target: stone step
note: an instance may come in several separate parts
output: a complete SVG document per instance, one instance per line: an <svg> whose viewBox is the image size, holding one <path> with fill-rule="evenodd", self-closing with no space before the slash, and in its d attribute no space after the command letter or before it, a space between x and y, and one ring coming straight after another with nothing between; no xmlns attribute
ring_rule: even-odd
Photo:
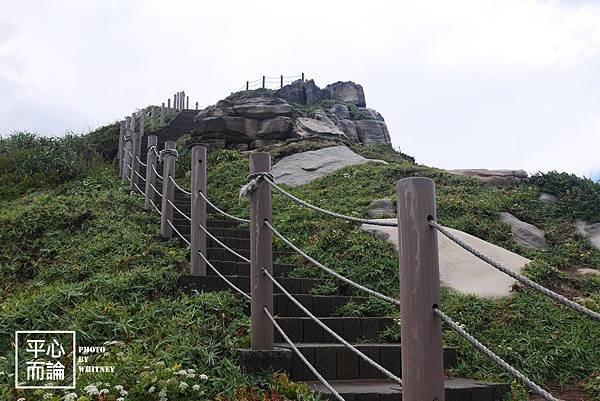
<svg viewBox="0 0 600 401"><path fill-rule="evenodd" d="M334 380L329 382L336 391L347 401L402 401L402 387L395 382L388 380L366 379L368 380ZM506 400L511 391L509 384L479 382L474 380L459 378L451 378L445 380L445 401L501 401ZM337 400L322 383L314 381L307 381L306 383L311 390L321 393L324 400Z"/></svg>
<svg viewBox="0 0 600 401"><path fill-rule="evenodd" d="M248 276L250 273L250 264L242 261L232 261L214 260L209 255L209 260L214 267L223 275L231 275ZM296 265L275 263L273 265L273 277L286 277L290 275L291 271L297 267ZM215 275L210 268L207 272L210 275Z"/></svg>
<svg viewBox="0 0 600 401"><path fill-rule="evenodd" d="M298 343L295 344L301 353L326 380L345 380L378 379L386 378L383 374L341 343ZM374 361L385 368L398 377L402 377L401 360L401 345L388 343L369 343L365 344L352 344L358 349ZM294 353L291 364L290 378L295 381L311 381L317 379L300 358ZM457 365L457 354L455 348L444 348L444 367L449 368ZM283 348L289 348L288 343L276 345Z"/></svg>
<svg viewBox="0 0 600 401"><path fill-rule="evenodd" d="M339 316L339 309L351 302L355 304L361 304L366 302L368 298L359 296L331 295L320 295L294 294L294 298L298 301L316 317L330 317ZM274 313L279 317L306 317L306 314L301 310L284 294L274 294Z"/></svg>
<svg viewBox="0 0 600 401"><path fill-rule="evenodd" d="M221 247L218 248L214 247L212 248L207 248L207 251L209 260L234 261L242 261L239 257L233 254L229 251ZM290 252L278 251L273 251L273 259L275 260L286 257L298 255ZM250 258L250 250L239 250L239 254L247 258Z"/></svg>
<svg viewBox="0 0 600 401"><path fill-rule="evenodd" d="M364 340L373 340L387 328L394 324L394 319L387 317L323 317L319 319L328 327L347 341L352 343ZM277 317L276 320L289 338L294 342L302 342L306 343L317 342L333 343L338 342L331 334L327 332L311 318L307 317ZM275 335L275 341L280 342L284 341L281 335L276 330Z"/></svg>
<svg viewBox="0 0 600 401"><path fill-rule="evenodd" d="M232 289L229 285L218 276L214 275L200 276L194 276L186 275L180 277L178 284L188 292L196 291L222 291ZM311 289L317 284L324 282L318 279L302 278L288 278L280 278L279 281L287 290L294 294L310 294ZM226 275L225 277L232 283L246 293L250 293L250 277L247 275ZM273 293L280 293L280 291L274 286Z"/></svg>

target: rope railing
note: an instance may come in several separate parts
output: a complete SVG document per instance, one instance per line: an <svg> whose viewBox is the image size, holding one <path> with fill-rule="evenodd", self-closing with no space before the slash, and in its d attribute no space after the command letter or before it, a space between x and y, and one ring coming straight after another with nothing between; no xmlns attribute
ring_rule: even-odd
<svg viewBox="0 0 600 401"><path fill-rule="evenodd" d="M173 208L175 210L182 216L187 220L190 222L192 221L191 217L190 217L182 211L169 199L167 199L167 201Z"/></svg>
<svg viewBox="0 0 600 401"><path fill-rule="evenodd" d="M328 333L347 348L373 367L378 370L392 380L402 385L402 380L369 357L345 340L334 331L315 316L295 298L270 274L267 270L263 268L262 273L269 278L278 289L293 303L304 313Z"/></svg>
<svg viewBox="0 0 600 401"><path fill-rule="evenodd" d="M245 196L255 188L259 180L263 179L276 189L281 193L293 201L303 206L323 214L353 222L373 225L393 227L397 227L397 223L393 222L377 221L359 218L345 215L318 207L300 199L277 185L268 173L258 173L249 175L248 177L250 181L240 190L240 196Z"/></svg>
<svg viewBox="0 0 600 401"><path fill-rule="evenodd" d="M456 322L438 308L434 306L433 311L440 319L471 344L496 364L505 370L516 379L528 388L536 393L548 401L560 401L527 377L515 368L506 362L490 350L465 330Z"/></svg>
<svg viewBox="0 0 600 401"><path fill-rule="evenodd" d="M291 248L313 264L327 273L359 290L363 291L373 296L393 304L400 306L400 301L363 286L347 278L322 264L300 249L285 237L267 221L265 221L265 225L279 238Z"/></svg>
<svg viewBox="0 0 600 401"><path fill-rule="evenodd" d="M211 263L206 256L205 256L200 252L198 252L199 255L204 261L215 273L219 277L224 281L233 289L241 295L247 300L251 300L251 297L246 293L239 288L229 280L216 269Z"/></svg>
<svg viewBox="0 0 600 401"><path fill-rule="evenodd" d="M153 191L162 198L162 193L156 189L156 187L151 183L149 183L150 186Z"/></svg>
<svg viewBox="0 0 600 401"><path fill-rule="evenodd" d="M173 183L175 187L181 191L183 193L189 196L191 196L191 192L188 191L181 187L172 176L168 176L169 180Z"/></svg>
<svg viewBox="0 0 600 401"><path fill-rule="evenodd" d="M152 166L153 171L157 178L159 178L159 179L163 180L163 176L157 171L155 166L153 163Z"/></svg>
<svg viewBox="0 0 600 401"><path fill-rule="evenodd" d="M159 214L160 215L162 215L162 212L161 211L156 205L152 199L149 199L149 201L154 208Z"/></svg>
<svg viewBox="0 0 600 401"><path fill-rule="evenodd" d="M200 191L199 190L199 194L205 201L210 207L219 213L231 219L244 223L250 223L250 219L244 219L230 214L224 211L215 205Z"/></svg>
<svg viewBox="0 0 600 401"><path fill-rule="evenodd" d="M138 183L135 183L133 184L138 191L139 191L142 196L144 195L144 191L141 190L137 184Z"/></svg>
<svg viewBox="0 0 600 401"><path fill-rule="evenodd" d="M141 164L143 167L147 167L147 164L141 161L141 158L140 160L139 156L136 155L136 159L140 165Z"/></svg>
<svg viewBox="0 0 600 401"><path fill-rule="evenodd" d="M185 238L181 233L169 219L166 219L167 222L173 230L188 246L188 247L192 245L191 244L190 241Z"/></svg>
<svg viewBox="0 0 600 401"><path fill-rule="evenodd" d="M249 259L242 255L237 252L233 249L228 246L221 241L206 229L206 228L199 224L198 227L202 229L206 234L207 235L222 247L231 253L247 263L251 263L250 259Z"/></svg>
<svg viewBox="0 0 600 401"><path fill-rule="evenodd" d="M144 178L138 171L134 171L134 172L138 177L139 178L143 181L146 182L145 176Z"/></svg>
<svg viewBox="0 0 600 401"><path fill-rule="evenodd" d="M306 358L299 350L276 321L273 316L266 307L262 307L264 312L272 323L274 327L280 334L284 340L291 347L294 352L301 360L306 366L325 387L335 396L337 400L342 401L346 401L323 377Z"/></svg>
<svg viewBox="0 0 600 401"><path fill-rule="evenodd" d="M489 257L468 244L455 235L446 228L442 226L434 220L429 220L429 224L445 236L467 251L505 274L543 294L553 300L563 305L583 314L596 321L600 321L600 313L595 312L555 292L510 269L499 262Z"/></svg>

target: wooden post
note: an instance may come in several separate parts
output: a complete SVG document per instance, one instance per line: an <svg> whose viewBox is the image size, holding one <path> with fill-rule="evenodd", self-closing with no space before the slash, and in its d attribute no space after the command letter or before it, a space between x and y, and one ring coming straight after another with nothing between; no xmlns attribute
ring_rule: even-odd
<svg viewBox="0 0 600 401"><path fill-rule="evenodd" d="M207 276L206 265L204 259L197 253L201 252L206 257L208 257L206 249L206 233L198 226L201 225L206 228L206 202L199 192L206 196L206 165L207 151L206 147L196 145L192 147L191 162L191 170L192 174L191 183L191 243L191 253L190 264L192 276Z"/></svg>
<svg viewBox="0 0 600 401"><path fill-rule="evenodd" d="M145 177L146 179L145 188L145 202L144 206L146 210L151 210L153 207L151 201L156 204L156 194L154 190L151 186L152 185L156 188L156 176L152 167L153 165L156 169L157 159L156 153L152 150L150 148L157 145L157 135L148 135L147 146L146 171Z"/></svg>
<svg viewBox="0 0 600 401"><path fill-rule="evenodd" d="M263 74L262 79L262 88L265 88L265 77Z"/></svg>
<svg viewBox="0 0 600 401"><path fill-rule="evenodd" d="M131 118L127 116L125 120L124 143L123 156L121 178L124 179L130 175L130 170L127 164L131 165L129 160L130 160L129 152L131 151L131 133L130 129L131 123Z"/></svg>
<svg viewBox="0 0 600 401"><path fill-rule="evenodd" d="M167 102L167 110L170 115L171 112L171 99L169 98Z"/></svg>
<svg viewBox="0 0 600 401"><path fill-rule="evenodd" d="M441 321L433 312L433 307L439 305L440 295L437 231L428 224L428 218L436 218L435 185L430 178L413 177L399 180L397 184L397 209L399 248L401 317L403 401L445 401L444 386L442 331Z"/></svg>
<svg viewBox="0 0 600 401"><path fill-rule="evenodd" d="M282 74L280 77L280 88L284 87L283 86L284 79Z"/></svg>
<svg viewBox="0 0 600 401"><path fill-rule="evenodd" d="M176 156L168 153L166 153L162 156L163 166L163 185L162 189L161 220L161 224L160 233L163 238L172 238L172 228L167 221L167 220L173 223L173 206L167 201L169 200L174 203L174 186L169 177L174 177ZM177 144L173 141L167 141L165 144L165 149L175 149Z"/></svg>
<svg viewBox="0 0 600 401"><path fill-rule="evenodd" d="M164 101L161 105L160 118L160 125L162 126L164 124L165 120L165 105Z"/></svg>
<svg viewBox="0 0 600 401"><path fill-rule="evenodd" d="M246 91L250 90L249 89L249 81L246 81Z"/></svg>
<svg viewBox="0 0 600 401"><path fill-rule="evenodd" d="M138 132L134 132L132 137L133 141L132 160L132 168L130 186L130 190L139 193L138 188L140 185L140 179L137 173L139 173L140 169L141 142L142 137L144 134L144 130L145 108L140 113L139 121L140 127Z"/></svg>
<svg viewBox="0 0 600 401"><path fill-rule="evenodd" d="M177 98L177 93L174 94L173 103L173 110L176 111L177 111L178 107Z"/></svg>
<svg viewBox="0 0 600 401"><path fill-rule="evenodd" d="M301 78L302 82L304 83L305 79L305 75L306 74L302 73Z"/></svg>
<svg viewBox="0 0 600 401"><path fill-rule="evenodd" d="M189 110L189 96L186 96L186 106L185 108Z"/></svg>
<svg viewBox="0 0 600 401"><path fill-rule="evenodd" d="M274 328L268 317L263 310L263 306L267 308L273 314L273 282L261 272L263 268L272 274L272 234L269 228L264 224L265 220L272 222L271 195L271 189L270 184L261 179L258 186L250 195L251 210L250 215L250 243L251 265L250 277L251 299L251 346L253 350L273 350ZM271 159L268 153L259 152L250 154L250 173L271 172Z"/></svg>
<svg viewBox="0 0 600 401"><path fill-rule="evenodd" d="M198 103L196 100L195 105L195 110L198 110Z"/></svg>
<svg viewBox="0 0 600 401"><path fill-rule="evenodd" d="M118 151L117 155L118 163L118 175L122 177L123 167L123 149L124 145L125 127L125 122L124 120L119 122L119 134Z"/></svg>

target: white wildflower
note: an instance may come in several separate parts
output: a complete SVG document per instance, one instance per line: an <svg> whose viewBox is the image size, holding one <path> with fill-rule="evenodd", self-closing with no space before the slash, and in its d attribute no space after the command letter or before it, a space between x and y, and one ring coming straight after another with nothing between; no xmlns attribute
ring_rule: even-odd
<svg viewBox="0 0 600 401"><path fill-rule="evenodd" d="M117 401L124 401L125 400L124 397L120 397L115 400Z"/></svg>
<svg viewBox="0 0 600 401"><path fill-rule="evenodd" d="M128 392L125 390L121 390L120 394L123 398L124 397L128 395Z"/></svg>
<svg viewBox="0 0 600 401"><path fill-rule="evenodd" d="M65 396L64 401L76 401L78 396L76 393L70 393Z"/></svg>
<svg viewBox="0 0 600 401"><path fill-rule="evenodd" d="M181 390L185 390L188 386L188 384L186 382L182 381L179 385L179 389Z"/></svg>
<svg viewBox="0 0 600 401"><path fill-rule="evenodd" d="M155 386L153 386L148 389L148 393L154 393L155 389L156 389Z"/></svg>
<svg viewBox="0 0 600 401"><path fill-rule="evenodd" d="M200 385L197 384L195 385L191 388L195 391L201 390L200 389Z"/></svg>
<svg viewBox="0 0 600 401"><path fill-rule="evenodd" d="M20 398L16 401L26 401L26 399L24 398Z"/></svg>
<svg viewBox="0 0 600 401"><path fill-rule="evenodd" d="M195 372L195 370L193 369L188 369L188 374L191 374L189 373L194 374Z"/></svg>
<svg viewBox="0 0 600 401"><path fill-rule="evenodd" d="M175 371L175 375L187 376L187 371L183 369L181 370L180 370L176 372Z"/></svg>
<svg viewBox="0 0 600 401"><path fill-rule="evenodd" d="M109 394L109 390L107 389L101 389L99 393L100 395Z"/></svg>
<svg viewBox="0 0 600 401"><path fill-rule="evenodd" d="M53 393L45 393L43 397L43 399L52 399L53 397Z"/></svg>
<svg viewBox="0 0 600 401"><path fill-rule="evenodd" d="M198 377L203 381L204 381L208 380L208 376L206 374L202 374Z"/></svg>
<svg viewBox="0 0 600 401"><path fill-rule="evenodd" d="M125 388L121 385L116 385L115 384L114 389L119 392Z"/></svg>
<svg viewBox="0 0 600 401"><path fill-rule="evenodd" d="M99 393L98 388L94 385L89 385L85 387L84 390L89 395L98 395Z"/></svg>

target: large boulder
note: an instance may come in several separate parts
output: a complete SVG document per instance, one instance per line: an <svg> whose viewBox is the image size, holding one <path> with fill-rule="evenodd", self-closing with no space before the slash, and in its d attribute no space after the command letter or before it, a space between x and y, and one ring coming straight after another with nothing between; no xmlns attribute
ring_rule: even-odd
<svg viewBox="0 0 600 401"><path fill-rule="evenodd" d="M523 170L499 170L477 169L456 169L454 170L448 170L451 174L467 176L483 183L501 186L505 186L519 182L528 177L528 173Z"/></svg>
<svg viewBox="0 0 600 401"><path fill-rule="evenodd" d="M292 106L288 104L274 104L252 103L234 105L233 108L234 112L238 115L249 118L262 120L263 119L268 119L280 116L291 117L294 115L294 110Z"/></svg>
<svg viewBox="0 0 600 401"><path fill-rule="evenodd" d="M371 119L375 120L384 121L382 115L378 112L376 110L364 107L358 107L358 110L362 116L366 119Z"/></svg>
<svg viewBox="0 0 600 401"><path fill-rule="evenodd" d="M195 133L202 135L211 132L225 132L242 134L251 139L256 139L258 128L258 121L253 119L243 118L245 117L222 116L224 117L207 117L199 121L196 125Z"/></svg>
<svg viewBox="0 0 600 401"><path fill-rule="evenodd" d="M315 83L314 80L310 80L302 82L301 80L297 80L276 91L273 96L284 99L289 103L294 103L304 105L311 105L318 101L323 99L325 95Z"/></svg>
<svg viewBox="0 0 600 401"><path fill-rule="evenodd" d="M327 92L329 98L338 100L345 102L352 103L359 107L366 107L366 104L364 92L362 86L350 81L344 82L340 81L329 85L322 90Z"/></svg>
<svg viewBox="0 0 600 401"><path fill-rule="evenodd" d="M359 139L365 145L381 143L391 143L390 136L385 122L377 120L359 120L354 122L356 126Z"/></svg>
<svg viewBox="0 0 600 401"><path fill-rule="evenodd" d="M588 239L594 248L600 249L600 223L588 223L579 219L576 223L576 228L578 233Z"/></svg>
<svg viewBox="0 0 600 401"><path fill-rule="evenodd" d="M318 178L322 177L347 166L362 164L370 162L386 163L379 160L373 160L365 158L355 153L345 146L334 146L312 151L308 151L294 154L283 158L273 165L272 170L273 177L277 183L293 186L298 186L306 184Z"/></svg>
<svg viewBox="0 0 600 401"><path fill-rule="evenodd" d="M510 226L513 239L519 244L525 247L535 249L542 249L547 247L547 244L544 231L529 223L522 221L508 212L501 212L500 217L502 222Z"/></svg>
<svg viewBox="0 0 600 401"><path fill-rule="evenodd" d="M440 276L440 281L443 286L448 287L460 293L477 295L482 297L497 298L510 295L512 287L516 284L516 280L497 270L492 268L485 262L465 250L442 234L437 234ZM520 273L529 260L517 254L461 231L449 228L452 233L468 244L501 263L516 273ZM368 224L362 224L361 229L372 234L377 238L391 242L398 250L398 232L397 227L391 227ZM378 219L374 221L383 221L396 222L396 219Z"/></svg>
<svg viewBox="0 0 600 401"><path fill-rule="evenodd" d="M350 119L350 115L348 107L344 104L338 103L340 104L336 104L329 109L329 112L335 116L338 120L346 119L348 120Z"/></svg>
<svg viewBox="0 0 600 401"><path fill-rule="evenodd" d="M322 119L303 117L298 117L296 121L296 126L294 130L295 136L303 137L316 136L330 138L339 140L349 142L349 139L343 131L341 130L330 120L326 118Z"/></svg>
<svg viewBox="0 0 600 401"><path fill-rule="evenodd" d="M347 119L343 119L338 121L337 125L339 129L343 131L346 135L350 143L359 143L360 141L356 126L353 121Z"/></svg>
<svg viewBox="0 0 600 401"><path fill-rule="evenodd" d="M279 116L274 118L261 121L259 130L257 134L260 138L267 139L286 139L290 137L290 133L292 126L292 120L288 117Z"/></svg>

